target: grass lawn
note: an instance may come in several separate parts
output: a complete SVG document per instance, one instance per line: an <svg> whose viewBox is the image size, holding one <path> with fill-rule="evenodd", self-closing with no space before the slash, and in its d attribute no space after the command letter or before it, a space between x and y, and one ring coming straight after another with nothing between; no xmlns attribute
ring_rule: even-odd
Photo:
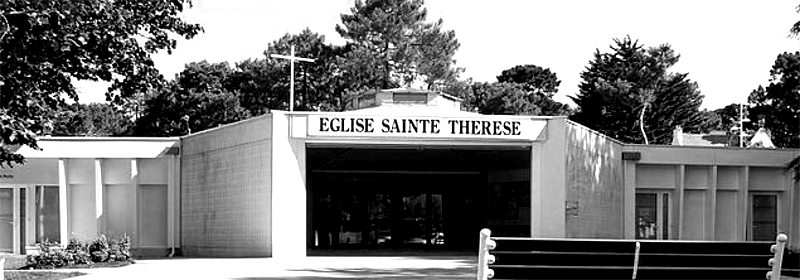
<svg viewBox="0 0 800 280"><path fill-rule="evenodd" d="M84 275L86 273L78 272L63 272L47 270L15 270L11 271L5 271L4 274L6 280L56 280L65 279L78 276Z"/></svg>
<svg viewBox="0 0 800 280"><path fill-rule="evenodd" d="M65 279L78 276L85 275L83 272L69 271L58 271L61 269L110 268L126 266L135 262L131 261L122 261L120 262L112 262L94 263L90 265L75 265L61 268L51 269L38 269L40 270L32 269L8 270L4 271L5 280L56 280Z"/></svg>

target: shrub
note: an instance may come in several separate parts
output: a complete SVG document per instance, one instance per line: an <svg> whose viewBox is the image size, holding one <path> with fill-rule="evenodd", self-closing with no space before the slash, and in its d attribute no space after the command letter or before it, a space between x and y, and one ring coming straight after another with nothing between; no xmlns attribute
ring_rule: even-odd
<svg viewBox="0 0 800 280"><path fill-rule="evenodd" d="M130 236L124 235L118 240L108 240L105 235L100 235L98 238L89 242L83 242L75 240L71 240L65 248L61 248L59 243L51 242L47 241L36 245L39 252L26 257L28 266L38 269L45 269L79 265L90 265L94 263L104 262L127 261L131 259L130 246Z"/></svg>
<svg viewBox="0 0 800 280"><path fill-rule="evenodd" d="M105 235L100 235L99 237L90 243L89 247L89 251L93 262L103 262L108 261L109 251L109 244Z"/></svg>
<svg viewBox="0 0 800 280"><path fill-rule="evenodd" d="M28 265L38 269L47 268L52 268L66 266L70 259L62 249L61 251L59 243L45 241L45 242L37 244L38 253L30 255L27 258Z"/></svg>

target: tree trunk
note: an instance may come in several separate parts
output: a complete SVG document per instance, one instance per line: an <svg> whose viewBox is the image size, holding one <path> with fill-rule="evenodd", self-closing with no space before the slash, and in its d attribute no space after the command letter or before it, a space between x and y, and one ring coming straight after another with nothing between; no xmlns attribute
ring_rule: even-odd
<svg viewBox="0 0 800 280"><path fill-rule="evenodd" d="M646 109L647 108L649 104L647 103L645 103L641 111L639 118L639 124L641 132L644 138L645 145L649 145L649 142L647 136L645 132L643 120Z"/></svg>

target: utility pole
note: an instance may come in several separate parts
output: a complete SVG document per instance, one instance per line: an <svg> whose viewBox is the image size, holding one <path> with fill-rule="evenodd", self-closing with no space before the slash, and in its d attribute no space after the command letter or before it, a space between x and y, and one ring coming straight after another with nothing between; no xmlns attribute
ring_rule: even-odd
<svg viewBox="0 0 800 280"><path fill-rule="evenodd" d="M743 103L740 103L739 118L739 147L742 148L743 146L744 137L746 136L744 129L743 124L750 121L749 119L745 119L743 115L743 110L744 108Z"/></svg>
<svg viewBox="0 0 800 280"><path fill-rule="evenodd" d="M269 56L275 58L288 59L290 62L290 97L289 112L293 111L294 107L294 64L295 60L299 61L310 62L316 61L313 59L297 57L295 55L295 49L294 45L291 45L290 50L290 56L276 54L272 54Z"/></svg>

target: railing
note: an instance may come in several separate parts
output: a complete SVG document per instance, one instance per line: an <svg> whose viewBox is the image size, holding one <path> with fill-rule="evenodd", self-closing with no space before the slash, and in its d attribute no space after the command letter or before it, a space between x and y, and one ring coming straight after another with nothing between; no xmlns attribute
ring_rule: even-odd
<svg viewBox="0 0 800 280"><path fill-rule="evenodd" d="M784 254L785 244L788 238L785 234L779 234L776 239L776 244L771 246L770 250L774 253L774 257L769 259L768 264L772 267L771 271L767 272L766 277L769 280L780 280L781 276L782 264Z"/></svg>
<svg viewBox="0 0 800 280"><path fill-rule="evenodd" d="M489 254L489 250L495 249L496 245L495 241L491 239L491 231L488 229L482 229L480 232L480 243L478 259L478 280L483 280L490 279L494 277L494 271L487 266L494 263L495 259L493 255Z"/></svg>

